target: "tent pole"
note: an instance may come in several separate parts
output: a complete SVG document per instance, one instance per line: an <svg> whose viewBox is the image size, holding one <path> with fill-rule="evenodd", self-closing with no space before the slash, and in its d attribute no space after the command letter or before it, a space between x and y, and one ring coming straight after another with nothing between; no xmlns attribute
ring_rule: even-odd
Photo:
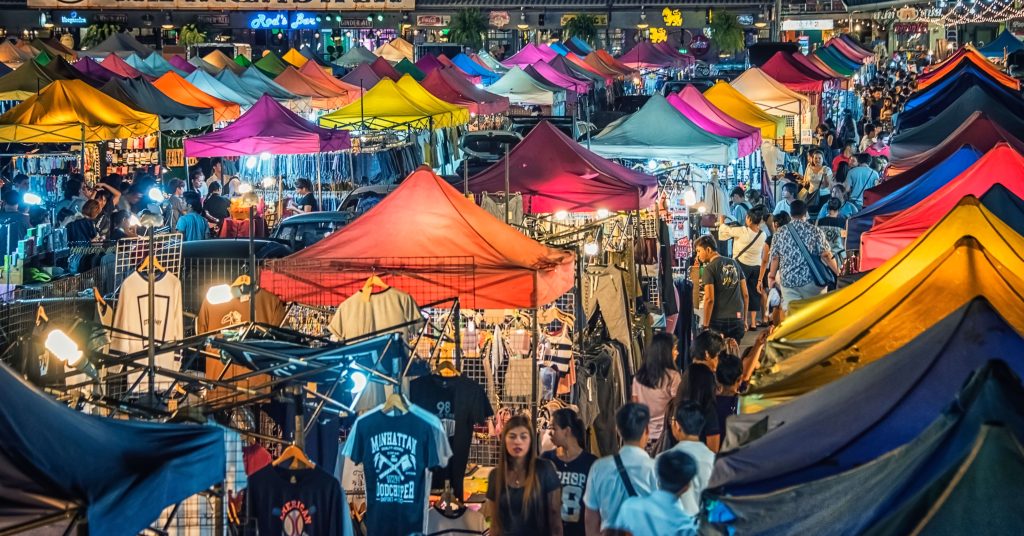
<svg viewBox="0 0 1024 536"><path fill-rule="evenodd" d="M532 329L532 352L535 363L540 363L540 358L539 352L540 348L539 335L540 337L539 320L539 290L538 273L535 269L533 272L533 308L531 317ZM539 367L533 366L531 369L531 398L530 402L531 416L531 422L536 423L538 410L537 403L538 397ZM534 434L536 434L536 426L534 425Z"/></svg>
<svg viewBox="0 0 1024 536"><path fill-rule="evenodd" d="M151 226L148 230L149 236L149 248L147 254L151 261L147 270L148 294L148 320L147 325L148 363L147 371L149 391L149 398L155 403L156 399L155 382L155 303L155 278L156 274L155 261L156 257L155 248L155 238L156 228Z"/></svg>
<svg viewBox="0 0 1024 536"><path fill-rule="evenodd" d="M504 193L504 208L505 216L504 221L508 226L510 218L509 214L510 180L509 148L509 144L505 143L505 154Z"/></svg>
<svg viewBox="0 0 1024 536"><path fill-rule="evenodd" d="M464 156L463 161L463 171L464 195L468 195L469 192L468 187L468 161Z"/></svg>
<svg viewBox="0 0 1024 536"><path fill-rule="evenodd" d="M79 170L84 180L85 174L85 153L86 149L85 145L86 141L85 127L84 123L80 125L81 137L80 164Z"/></svg>
<svg viewBox="0 0 1024 536"><path fill-rule="evenodd" d="M324 210L323 199L322 183L321 170L321 160L320 162L321 153L317 153L314 155L315 161L315 167L317 178L318 203L318 207L320 210Z"/></svg>

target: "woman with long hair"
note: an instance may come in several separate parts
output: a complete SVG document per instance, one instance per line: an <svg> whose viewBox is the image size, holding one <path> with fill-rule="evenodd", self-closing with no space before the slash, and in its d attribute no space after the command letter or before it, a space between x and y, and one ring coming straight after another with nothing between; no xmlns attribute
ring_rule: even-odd
<svg viewBox="0 0 1024 536"><path fill-rule="evenodd" d="M680 375L675 366L677 347L673 335L666 333L656 333L644 353L644 361L634 377L632 385L632 401L646 404L650 411L650 421L648 425L649 447L657 444L665 428L665 417L668 404L677 391L680 383Z"/></svg>
<svg viewBox="0 0 1024 536"><path fill-rule="evenodd" d="M585 427L583 422L574 410L567 408L556 410L552 415L552 430L551 439L556 448L542 454L540 458L550 461L554 466L561 482L561 518L564 536L586 536L584 516L586 509L582 501L591 467L597 459L595 455L584 450L585 440Z"/></svg>
<svg viewBox="0 0 1024 536"><path fill-rule="evenodd" d="M561 519L561 488L558 476L551 462L538 457L536 445L533 439L533 425L528 417L517 415L508 420L501 431L500 442L502 451L496 468L491 472L488 482L486 511L491 520L491 534L495 536L514 536L563 535Z"/></svg>
<svg viewBox="0 0 1024 536"><path fill-rule="evenodd" d="M715 372L705 366L694 366L689 369L687 376L688 386L687 401L697 403L704 412L705 424L701 434L702 439L709 449L715 452L719 451L721 434L716 405L717 383Z"/></svg>

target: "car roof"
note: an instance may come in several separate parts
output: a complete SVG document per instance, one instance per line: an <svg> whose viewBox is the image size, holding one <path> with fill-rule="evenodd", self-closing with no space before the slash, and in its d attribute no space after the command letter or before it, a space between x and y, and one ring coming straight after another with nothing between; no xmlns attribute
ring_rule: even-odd
<svg viewBox="0 0 1024 536"><path fill-rule="evenodd" d="M304 213L288 217L281 221L280 225L296 225L308 223L335 222L346 222L352 219L353 215L347 212L331 211L317 211L315 212Z"/></svg>

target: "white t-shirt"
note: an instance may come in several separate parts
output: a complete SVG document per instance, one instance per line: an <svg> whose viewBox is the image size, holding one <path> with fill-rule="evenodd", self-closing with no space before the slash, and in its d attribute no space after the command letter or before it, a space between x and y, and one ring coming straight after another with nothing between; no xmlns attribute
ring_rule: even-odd
<svg viewBox="0 0 1024 536"><path fill-rule="evenodd" d="M723 225L719 227L719 236L721 240L734 239L732 250L734 255L743 252L736 260L741 263L748 266L760 266L762 257L762 251L767 237L766 233L752 230L745 225L737 226Z"/></svg>
<svg viewBox="0 0 1024 536"><path fill-rule="evenodd" d="M697 471L688 489L680 498L680 502L688 515L695 516L700 513L700 498L701 494L709 482L713 470L715 455L704 443L692 441L682 441L673 446L670 450L683 452L691 456L696 463Z"/></svg>
<svg viewBox="0 0 1024 536"><path fill-rule="evenodd" d="M601 513L601 530L611 527L618 514L619 509L629 496L612 456L608 456L597 460L591 468L587 481L587 487L584 493L584 506ZM630 445L621 448L619 453L626 471L638 496L645 496L657 489L657 480L654 461L643 449Z"/></svg>

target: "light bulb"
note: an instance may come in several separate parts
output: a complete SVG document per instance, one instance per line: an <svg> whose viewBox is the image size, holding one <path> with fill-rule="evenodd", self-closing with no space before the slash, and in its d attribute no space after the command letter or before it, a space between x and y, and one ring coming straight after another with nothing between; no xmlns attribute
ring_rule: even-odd
<svg viewBox="0 0 1024 536"><path fill-rule="evenodd" d="M554 218L557 220L564 220L568 218L569 214L566 210L560 210L554 213Z"/></svg>
<svg viewBox="0 0 1024 536"><path fill-rule="evenodd" d="M368 379L365 373L358 371L351 373L350 377L353 383L353 387L350 389L350 393L357 394L363 391L368 383Z"/></svg>
<svg viewBox="0 0 1024 536"><path fill-rule="evenodd" d="M583 252L589 256L593 256L597 254L599 250L599 245L595 242L586 242L583 247Z"/></svg>
<svg viewBox="0 0 1024 536"><path fill-rule="evenodd" d="M246 159L245 163L245 167L250 170L255 168L257 164L257 160L256 157L251 156Z"/></svg>
<svg viewBox="0 0 1024 536"><path fill-rule="evenodd" d="M130 215L129 220L129 224L132 226L139 226L141 222L139 218L136 214L135 215L134 213Z"/></svg>
<svg viewBox="0 0 1024 536"><path fill-rule="evenodd" d="M652 159L650 159L647 163L647 165L648 169L653 171L654 170L658 167L658 164L656 160Z"/></svg>
<svg viewBox="0 0 1024 536"><path fill-rule="evenodd" d="M610 213L609 209L607 209L601 208L597 209L596 214L599 219L604 219L608 217L609 217Z"/></svg>
<svg viewBox="0 0 1024 536"><path fill-rule="evenodd" d="M705 214L707 211L707 207L704 205L702 204L696 208L699 214Z"/></svg>
<svg viewBox="0 0 1024 536"><path fill-rule="evenodd" d="M272 154L270 152L264 151L259 154L260 160L265 160L263 161L269 160L272 158Z"/></svg>
<svg viewBox="0 0 1024 536"><path fill-rule="evenodd" d="M226 284L218 284L220 285L215 285L209 288L206 294L206 299L209 304L216 305L227 303L231 301L233 297L230 285Z"/></svg>
<svg viewBox="0 0 1024 536"><path fill-rule="evenodd" d="M476 331L476 325L474 321L470 319L467 323L467 331L468 333L472 333Z"/></svg>
<svg viewBox="0 0 1024 536"><path fill-rule="evenodd" d="M42 199L39 195L32 193L25 193L22 198L23 203L30 205L39 205L42 203Z"/></svg>
<svg viewBox="0 0 1024 536"><path fill-rule="evenodd" d="M261 183L264 188L270 188L274 186L276 181L275 181L274 177L268 176L267 176L262 179Z"/></svg>
<svg viewBox="0 0 1024 536"><path fill-rule="evenodd" d="M148 191L148 195L149 199L155 202L164 202L164 197L163 193L159 188L154 186Z"/></svg>
<svg viewBox="0 0 1024 536"><path fill-rule="evenodd" d="M238 192L241 194L247 194L252 192L253 191L253 187L251 184L243 182L238 187Z"/></svg>
<svg viewBox="0 0 1024 536"><path fill-rule="evenodd" d="M692 188L692 187L683 192L683 201L685 206L690 207L697 203L696 193Z"/></svg>
<svg viewBox="0 0 1024 536"><path fill-rule="evenodd" d="M59 360L72 366L82 357L82 353L77 344L65 333L59 329L55 329L48 334L43 346Z"/></svg>

